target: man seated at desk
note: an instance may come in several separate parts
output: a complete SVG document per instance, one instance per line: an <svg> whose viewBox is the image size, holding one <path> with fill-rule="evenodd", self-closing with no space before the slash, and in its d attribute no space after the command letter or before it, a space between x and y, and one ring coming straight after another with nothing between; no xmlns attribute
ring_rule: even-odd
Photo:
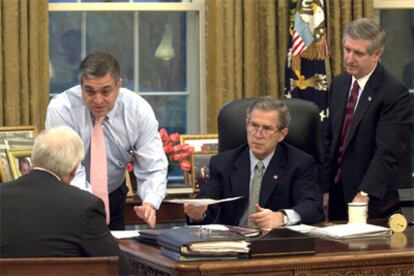
<svg viewBox="0 0 414 276"><path fill-rule="evenodd" d="M299 149L282 141L288 133L288 128L291 118L288 108L283 102L271 97L264 97L256 100L248 107L247 112L246 127L248 144L219 154L213 157L210 162L210 177L207 183L200 188L199 198L211 198L218 199L239 196L244 196L239 200L208 206L196 206L188 204L184 206L184 211L192 224L204 224L217 223L229 225L246 225L258 228L263 231L289 224L303 223L308 224L314 224L323 220L322 195L319 187L313 178L315 166L313 157Z"/></svg>
<svg viewBox="0 0 414 276"><path fill-rule="evenodd" d="M75 175L78 167L84 156L84 146L82 140L76 132L67 126L60 126L41 132L35 140L32 152L32 171L14 181L0 185L0 227L1 231L0 240L0 258L39 257L74 257L119 256L119 268L120 275L127 275L129 271L128 261L124 253L120 249L117 241L111 234L105 222L104 202L98 197L69 184Z"/></svg>

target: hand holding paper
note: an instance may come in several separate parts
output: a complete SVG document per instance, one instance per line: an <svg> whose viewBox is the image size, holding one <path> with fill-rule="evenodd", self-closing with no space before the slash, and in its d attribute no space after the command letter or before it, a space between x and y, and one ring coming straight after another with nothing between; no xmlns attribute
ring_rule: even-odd
<svg viewBox="0 0 414 276"><path fill-rule="evenodd" d="M208 199L178 199L164 200L167 202L180 204L184 204L184 211L187 216L196 221L202 220L207 209L208 205L217 204L223 202L231 201L239 199L243 197L244 196L237 196L239 197L224 198L226 199L217 200L206 198Z"/></svg>
<svg viewBox="0 0 414 276"><path fill-rule="evenodd" d="M188 204L184 204L184 210L185 214L193 220L197 221L202 220L207 209L208 205L201 205L203 206Z"/></svg>

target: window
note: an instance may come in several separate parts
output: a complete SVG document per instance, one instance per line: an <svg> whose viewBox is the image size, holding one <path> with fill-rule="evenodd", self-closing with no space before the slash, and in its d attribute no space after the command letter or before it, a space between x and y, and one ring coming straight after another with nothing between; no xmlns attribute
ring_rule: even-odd
<svg viewBox="0 0 414 276"><path fill-rule="evenodd" d="M204 104L205 84L204 61L204 0L183 1L165 0L111 0L49 0L49 38L50 60L50 94L54 95L78 84L78 69L80 62L87 53L98 51L110 52L120 61L123 86L140 94L150 103L160 124L170 132L189 133L200 133L206 130L206 123Z"/></svg>
<svg viewBox="0 0 414 276"><path fill-rule="evenodd" d="M414 107L414 1L388 0L374 0L374 6L378 20L385 30L387 34L386 44L382 58L382 61L387 68L389 70L405 83L410 90L411 99ZM414 134L412 137L412 168L413 186L414 184Z"/></svg>
<svg viewBox="0 0 414 276"><path fill-rule="evenodd" d="M414 1L402 1L396 0L392 1L388 0L374 0L374 7L376 11L377 20L385 30L387 34L387 38L384 52L382 57L382 61L387 68L400 79L406 83L410 90L411 95L414 97Z"/></svg>

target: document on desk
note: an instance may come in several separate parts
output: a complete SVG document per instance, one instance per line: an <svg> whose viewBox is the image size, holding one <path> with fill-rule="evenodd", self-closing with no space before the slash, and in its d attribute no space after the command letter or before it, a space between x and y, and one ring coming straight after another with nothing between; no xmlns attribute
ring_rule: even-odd
<svg viewBox="0 0 414 276"><path fill-rule="evenodd" d="M189 204L197 206L210 205L237 200L242 198L245 196L238 196L236 197L232 197L218 200L214 199L207 198L199 199L169 199L163 201L165 202L180 204Z"/></svg>
<svg viewBox="0 0 414 276"><path fill-rule="evenodd" d="M120 239L125 239L138 237L140 234L138 230L112 230L111 233L115 238Z"/></svg>
<svg viewBox="0 0 414 276"><path fill-rule="evenodd" d="M391 231L389 228L376 225L368 224L340 224L324 227L318 227L308 233L332 238L340 239L361 238L391 236Z"/></svg>

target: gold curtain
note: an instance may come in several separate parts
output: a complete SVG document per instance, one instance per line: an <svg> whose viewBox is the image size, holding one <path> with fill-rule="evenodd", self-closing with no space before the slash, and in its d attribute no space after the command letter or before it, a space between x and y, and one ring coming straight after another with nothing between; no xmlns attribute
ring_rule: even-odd
<svg viewBox="0 0 414 276"><path fill-rule="evenodd" d="M280 96L283 92L283 87L280 78L284 78L284 54L287 48L288 16L288 1L264 0L259 1L251 0L206 0L207 17L207 24L206 28L207 36L207 97L209 118L208 119L208 132L216 132L216 115L222 105L233 99L255 97L263 95L269 95Z"/></svg>
<svg viewBox="0 0 414 276"><path fill-rule="evenodd" d="M48 4L47 0L21 0L17 1L13 0L0 0L0 41L2 48L0 55L0 126L34 125L39 130L43 129L47 104L49 96L48 35Z"/></svg>
<svg viewBox="0 0 414 276"><path fill-rule="evenodd" d="M285 78L285 65L287 52L289 0L206 0L207 86L207 104L208 112L207 127L209 133L217 132L216 118L219 110L226 102L236 99L269 95L280 97L284 96ZM327 0L328 37L331 54L330 60L333 74L337 74L342 71L342 31L347 24L356 18L373 16L373 0Z"/></svg>

